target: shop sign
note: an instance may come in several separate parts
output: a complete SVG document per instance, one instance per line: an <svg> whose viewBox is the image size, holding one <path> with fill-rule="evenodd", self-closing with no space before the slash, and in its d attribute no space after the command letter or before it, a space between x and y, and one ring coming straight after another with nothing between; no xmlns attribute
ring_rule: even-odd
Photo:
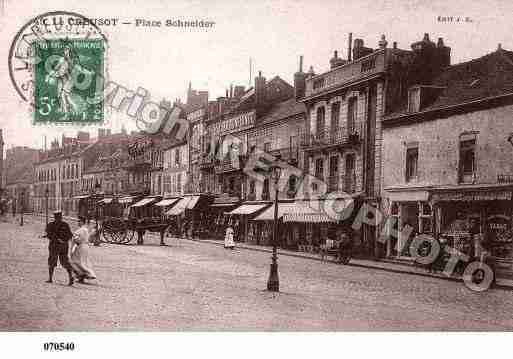
<svg viewBox="0 0 513 359"><path fill-rule="evenodd" d="M513 239L511 229L511 217L504 215L494 215L489 217L488 218L487 223L488 229L488 233L492 236L492 240L499 242L511 242Z"/></svg>
<svg viewBox="0 0 513 359"><path fill-rule="evenodd" d="M466 191L464 192L445 192L433 193L432 197L434 201L478 201L501 200L510 200L512 196L512 191Z"/></svg>

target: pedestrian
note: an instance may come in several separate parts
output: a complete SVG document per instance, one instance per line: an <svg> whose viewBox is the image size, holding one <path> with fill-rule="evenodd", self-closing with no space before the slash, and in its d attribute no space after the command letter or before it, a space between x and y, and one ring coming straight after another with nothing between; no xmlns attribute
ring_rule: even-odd
<svg viewBox="0 0 513 359"><path fill-rule="evenodd" d="M234 250L235 246L234 239L234 231L231 225L231 223L229 223L227 228L226 231L224 242L224 246L226 249L230 249Z"/></svg>
<svg viewBox="0 0 513 359"><path fill-rule="evenodd" d="M71 243L72 243L70 263L77 277L79 283L84 283L84 279L96 279L96 275L90 262L89 257L89 247L90 237L94 235L96 230L88 225L87 226L85 218L82 217L78 219L80 228L75 232Z"/></svg>
<svg viewBox="0 0 513 359"><path fill-rule="evenodd" d="M68 285L72 286L74 282L73 275L73 269L69 261L70 253L70 242L73 236L73 235L68 224L62 220L62 212L56 211L54 214L54 221L50 222L46 228L46 236L49 240L49 248L48 246L49 254L48 260L49 272L49 278L46 283L52 283L54 271L58 261L60 262L61 266L67 270L69 278L69 282Z"/></svg>

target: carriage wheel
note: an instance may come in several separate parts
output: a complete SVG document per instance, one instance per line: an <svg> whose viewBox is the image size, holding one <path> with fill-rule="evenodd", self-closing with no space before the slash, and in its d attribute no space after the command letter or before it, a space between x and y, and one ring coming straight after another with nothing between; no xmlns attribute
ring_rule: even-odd
<svg viewBox="0 0 513 359"><path fill-rule="evenodd" d="M118 244L122 244L125 242L128 230L125 223L119 220L111 220L104 223L102 232L104 238L107 243Z"/></svg>
<svg viewBox="0 0 513 359"><path fill-rule="evenodd" d="M122 243L120 244L127 244L131 242L135 235L135 231L136 230L127 228L126 234L124 239Z"/></svg>

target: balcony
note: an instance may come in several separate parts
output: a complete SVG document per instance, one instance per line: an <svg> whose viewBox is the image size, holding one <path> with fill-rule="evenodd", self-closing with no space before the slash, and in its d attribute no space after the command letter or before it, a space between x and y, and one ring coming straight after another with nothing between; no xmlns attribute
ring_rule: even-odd
<svg viewBox="0 0 513 359"><path fill-rule="evenodd" d="M276 157L279 156L281 157L281 160L285 161L292 165L297 165L299 160L299 147L297 146L295 147L288 147L269 151L270 154Z"/></svg>
<svg viewBox="0 0 513 359"><path fill-rule="evenodd" d="M326 129L315 134L309 134L303 133L301 137L301 145L305 151L312 151L329 148L330 147L349 147L358 145L362 142L360 136L361 130L359 129L350 134L347 133L347 130L339 128L333 131Z"/></svg>
<svg viewBox="0 0 513 359"><path fill-rule="evenodd" d="M384 72L386 66L385 55L387 51L391 51L391 49L377 51L371 54L322 74L307 79L306 84L306 98L338 88L344 85L349 85L358 81L363 80L378 74Z"/></svg>
<svg viewBox="0 0 513 359"><path fill-rule="evenodd" d="M229 159L225 159L215 164L214 167L215 173L224 173L228 172L237 171L243 168L242 161L243 160L239 157L240 158Z"/></svg>
<svg viewBox="0 0 513 359"><path fill-rule="evenodd" d="M207 156L202 156L199 161L199 168L203 170L210 169L214 167L215 160L215 156L211 155L205 155Z"/></svg>

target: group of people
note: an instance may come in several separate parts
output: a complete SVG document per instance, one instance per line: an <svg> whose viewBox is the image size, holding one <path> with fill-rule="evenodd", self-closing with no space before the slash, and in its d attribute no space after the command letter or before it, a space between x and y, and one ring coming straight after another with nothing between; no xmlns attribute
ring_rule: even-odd
<svg viewBox="0 0 513 359"><path fill-rule="evenodd" d="M80 283L85 283L85 279L96 279L96 275L90 262L89 255L89 246L90 238L95 235L95 229L86 223L84 218L79 218L79 229L73 233L70 228L69 224L62 220L62 212L58 211L54 213L54 221L47 224L46 231L46 236L49 240L49 255L48 259L49 273L49 277L46 283L52 283L55 268L59 261L61 266L67 270L69 278L68 285L72 286L76 280Z"/></svg>

